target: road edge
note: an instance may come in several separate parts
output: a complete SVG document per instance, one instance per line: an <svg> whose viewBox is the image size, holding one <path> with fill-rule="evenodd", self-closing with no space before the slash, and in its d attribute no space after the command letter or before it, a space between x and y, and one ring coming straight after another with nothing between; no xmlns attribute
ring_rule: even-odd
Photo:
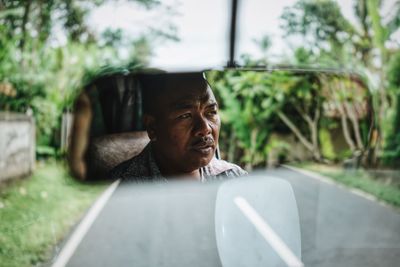
<svg viewBox="0 0 400 267"><path fill-rule="evenodd" d="M76 228L58 255L55 260L51 265L53 267L63 267L67 264L82 240L101 211L119 184L121 180L117 180L111 184L100 196L91 207L85 216Z"/></svg>
<svg viewBox="0 0 400 267"><path fill-rule="evenodd" d="M285 168L299 173L312 178L319 181L338 187L365 199L372 201L381 205L387 208L389 208L395 211L396 212L400 212L400 208L397 207L389 204L379 199L373 195L359 189L353 188L345 185L336 181L331 178L317 173L312 171L300 168L285 164L283 164L279 165Z"/></svg>

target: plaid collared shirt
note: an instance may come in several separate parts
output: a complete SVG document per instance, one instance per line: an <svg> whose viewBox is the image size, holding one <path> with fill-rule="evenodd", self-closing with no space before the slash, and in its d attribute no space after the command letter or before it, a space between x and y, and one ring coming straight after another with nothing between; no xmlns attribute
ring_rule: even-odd
<svg viewBox="0 0 400 267"><path fill-rule="evenodd" d="M113 179L119 179L133 181L168 181L161 173L156 163L151 146L150 142L140 154L120 164L110 171L110 177ZM200 168L201 180L203 182L218 179L238 177L248 173L236 165L225 161L213 158L207 166Z"/></svg>

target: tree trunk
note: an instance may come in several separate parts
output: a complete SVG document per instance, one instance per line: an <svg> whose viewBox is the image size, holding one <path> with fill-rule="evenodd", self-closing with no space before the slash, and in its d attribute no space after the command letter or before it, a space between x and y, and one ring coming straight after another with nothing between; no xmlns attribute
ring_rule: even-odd
<svg viewBox="0 0 400 267"><path fill-rule="evenodd" d="M359 150L364 151L365 149L362 140L359 126L359 122L355 111L354 106L353 106L347 102L345 102L345 105L347 113L348 114L353 126L353 129L357 145L357 146Z"/></svg>
<svg viewBox="0 0 400 267"><path fill-rule="evenodd" d="M48 38L51 31L51 27L52 23L51 19L51 15L54 4L54 0L50 0L44 1L46 0L40 0L39 2L38 0L39 10L39 15L40 19L38 24L37 25L37 30L39 34L39 36L38 40L40 43L44 43Z"/></svg>
<svg viewBox="0 0 400 267"><path fill-rule="evenodd" d="M310 129L311 130L311 134L312 142L314 149L314 153L313 151L314 157L318 160L316 161L320 161L322 160L322 156L320 151L318 139L318 120L314 120L312 125Z"/></svg>
<svg viewBox="0 0 400 267"><path fill-rule="evenodd" d="M346 143L348 144L353 154L355 153L357 149L352 139L347 120L347 117L343 107L341 103L337 103L337 105L340 111L342 128Z"/></svg>
<svg viewBox="0 0 400 267"><path fill-rule="evenodd" d="M26 32L26 26L28 22L31 6L32 1L29 1L29 0L25 2L24 12L22 20L21 28L22 36L21 41L19 45L20 46L20 50L23 51L25 46Z"/></svg>
<svg viewBox="0 0 400 267"><path fill-rule="evenodd" d="M354 155L357 149L356 146L353 141L349 128L347 118L347 114L340 99L340 96L337 95L336 91L340 91L338 90L340 89L337 81L332 82L338 87L334 88L330 87L332 86L328 86L328 88L330 92L336 106L340 114L342 129L345 140Z"/></svg>
<svg viewBox="0 0 400 267"><path fill-rule="evenodd" d="M312 153L314 158L318 161L320 161L322 157L320 152L318 146L316 148L313 144L313 143L308 140L307 139L296 126L285 114L278 110L277 114L279 117L289 128L295 135L306 148L308 150Z"/></svg>
<svg viewBox="0 0 400 267"><path fill-rule="evenodd" d="M256 144L258 132L259 130L256 128L255 128L251 130L250 151L249 157L249 161L248 170L250 171L253 169L255 153L256 153Z"/></svg>
<svg viewBox="0 0 400 267"><path fill-rule="evenodd" d="M382 1L376 0L367 0L367 4L368 14L370 19L373 32L374 32L373 39L374 46L380 50L380 59L381 67L378 71L380 81L378 89L379 90L379 94L378 121L378 141L376 147L374 147L374 154L378 155L383 148L383 142L384 136L382 136L383 132L384 125L387 119L385 116L387 110L389 106L388 97L385 86L385 82L386 78L383 69L388 60L388 51L386 47L385 48L385 43L389 36L386 31L383 25L381 15L380 17L379 9L381 6Z"/></svg>
<svg viewBox="0 0 400 267"><path fill-rule="evenodd" d="M236 143L236 136L235 136L233 127L232 126L231 134L229 140L229 147L228 151L227 160L230 162L235 162Z"/></svg>

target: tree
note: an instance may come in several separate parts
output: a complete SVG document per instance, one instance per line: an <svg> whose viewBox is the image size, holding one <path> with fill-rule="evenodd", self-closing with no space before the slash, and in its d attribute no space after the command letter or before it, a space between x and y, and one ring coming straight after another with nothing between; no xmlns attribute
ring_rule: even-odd
<svg viewBox="0 0 400 267"><path fill-rule="evenodd" d="M385 145L385 150L383 156L385 163L391 166L397 166L400 162L400 52L397 52L390 61L388 71L388 78L390 91L392 98L392 105L395 106L394 111L390 117L390 123L387 129L387 137Z"/></svg>
<svg viewBox="0 0 400 267"><path fill-rule="evenodd" d="M337 2L328 0L320 1L298 0L293 7L286 7L281 17L283 22L281 27L286 33L288 37L292 35L302 36L305 44L309 47L314 49L318 53L329 52L332 58L332 63L335 62L342 64L346 61L344 50L349 40L352 40L354 36L358 34L357 30L351 24L342 14Z"/></svg>
<svg viewBox="0 0 400 267"><path fill-rule="evenodd" d="M269 110L264 110L261 102L265 99L263 87L260 83L263 76L253 72L229 71L225 72L211 71L207 73L207 78L217 97L220 108L221 119L223 126L220 140L225 140L225 142L221 142L222 150L227 152L227 160L234 161L237 154L242 155L238 161L245 163L247 169L251 170L255 166L266 162L266 153L265 146L269 132L269 127L267 122Z"/></svg>
<svg viewBox="0 0 400 267"><path fill-rule="evenodd" d="M321 59L328 60L328 66L345 66L349 68L355 68L367 74L366 77L378 77L379 82L375 86L373 82L368 83L374 98L375 121L376 129L374 136L379 136L376 143L371 151L375 156L379 156L384 145L385 135L385 126L388 122L385 113L395 107L389 102L388 87L386 76L387 70L385 66L390 53L386 45L395 31L399 28L400 1L393 3L391 15L383 20L380 13L383 1L375 0L365 0L355 1L354 8L359 25L353 25L343 16L337 3L331 0L299 0L294 6L286 8L282 16L283 23L282 27L286 32L288 36L295 35L303 36L315 56L307 63L320 65Z"/></svg>
<svg viewBox="0 0 400 267"><path fill-rule="evenodd" d="M364 158L368 156L366 153L371 144L370 135L373 128L373 122L369 115L369 111L371 104L371 98L367 87L359 76L351 73L346 75L338 74L328 74L322 73L318 75L322 83L321 93L325 96L326 104L335 115L339 117L344 138L351 151L354 158L361 159L364 155Z"/></svg>
<svg viewBox="0 0 400 267"><path fill-rule="evenodd" d="M256 158L266 161L267 151L267 143L270 132L278 125L277 119L287 127L297 138L304 147L313 155L314 159L318 161L322 160L318 137L323 99L323 95L319 93L320 83L317 76L312 73L298 73L283 71L264 72L250 71L227 71L217 76L208 76L212 87L220 98L223 121L231 126L240 142L241 147L244 151L245 162L252 166L260 162Z"/></svg>
<svg viewBox="0 0 400 267"><path fill-rule="evenodd" d="M96 37L86 23L89 12L93 9L112 0L52 0L22 1L0 0L0 110L23 112L31 109L36 119L38 134L38 145L55 145L54 134L58 126L60 117L63 110L70 106L73 98L80 87L84 74L105 65L128 65L130 60L136 64L138 60L145 64L150 60L153 39L149 38L153 33L149 30L148 35L129 38L122 33L118 36L118 32L112 36L110 32ZM55 45L50 42L56 26L67 38L67 43ZM155 0L130 0L148 9L159 7L161 2ZM130 49L128 59L123 60L118 53L118 42L126 44Z"/></svg>

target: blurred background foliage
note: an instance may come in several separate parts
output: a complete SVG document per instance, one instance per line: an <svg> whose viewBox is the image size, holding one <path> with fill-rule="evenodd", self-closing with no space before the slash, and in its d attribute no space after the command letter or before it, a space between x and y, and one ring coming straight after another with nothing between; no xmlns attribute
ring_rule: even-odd
<svg viewBox="0 0 400 267"><path fill-rule="evenodd" d="M393 1L390 16L382 18L380 14L384 1L374 0L361 0L353 1L356 23L350 22L343 14L335 0L300 0L285 8L281 17L281 27L288 42L294 37L301 41L293 49L293 57L282 57L273 65L288 70L265 72L235 71L206 73L220 101L223 124L221 135L221 145L227 159L245 165L249 168L268 165L268 159L274 152L282 161L291 148L288 143L279 139L276 133L292 134L316 162L341 162L352 159L369 166L399 166L400 148L400 58L398 34L400 22L400 1ZM108 29L100 34L94 34L87 24L87 17L91 9L104 5L108 0L76 0L22 1L0 0L0 110L32 113L36 117L38 147L58 148L58 138L62 113L70 109L78 89L92 78L111 71L128 71L134 67L148 66L155 43L169 41L180 42L175 25L167 25L161 29L149 29L146 34L133 38L120 29ZM273 41L269 36L259 36L255 41L263 55L260 59L246 53L240 56L239 63L245 67L272 66L270 48ZM334 129L340 129L347 148L337 152L331 139ZM159 0L130 0L145 9L159 9L162 4ZM66 38L64 43L56 42L56 33L62 32ZM128 48L128 53L121 56L120 47Z"/></svg>
<svg viewBox="0 0 400 267"><path fill-rule="evenodd" d="M265 65L271 69L271 73L243 71L209 72L208 77L221 102L222 116L225 128L222 132L222 151L228 151L227 158L250 166L266 166L273 147L278 148L275 157L290 154L291 143L283 141L282 134L291 133L311 155L313 161L342 163L346 166L385 167L395 168L400 166L400 98L399 73L400 60L399 51L400 1L391 1L390 17L381 17L384 1L372 0L353 1L354 13L358 23L352 23L345 17L336 1L300 0L293 5L285 8L281 17L281 27L288 42L294 38L302 45L293 47L293 58L282 58L278 64L268 61L273 55L268 51L273 41L269 36L263 36L255 40L264 56L258 59L246 54L242 55L240 63L246 67L255 67ZM334 149L339 145L332 142L332 136L338 133L335 129L339 131L346 146L339 151ZM282 71L272 71L275 67ZM280 133L277 139L276 133Z"/></svg>
<svg viewBox="0 0 400 267"><path fill-rule="evenodd" d="M233 161L244 162L248 168L255 166L268 166L269 156L274 149L280 155L274 155L279 157L290 154L291 144L283 140L289 135L293 135L299 142L312 159L318 162L342 161L349 157L356 158L366 164L370 164L370 157L371 131L375 128L367 107L371 104L371 95L368 89L359 76L349 73L312 71L296 69L290 70L273 70L269 72L262 71L211 71L207 73L208 80L216 93L221 109L221 116L224 128L221 139L222 151L228 151L227 158ZM338 129L346 144L346 149L335 151L333 142L336 137L331 133L333 129ZM297 160L301 160L308 157L301 157Z"/></svg>
<svg viewBox="0 0 400 267"><path fill-rule="evenodd" d="M58 138L62 112L71 108L78 89L85 83L95 76L105 72L115 66L114 70L123 69L129 70L132 66L147 65L152 49L152 43L156 40L176 40L174 32L166 33L163 29L151 30L148 34L133 38L127 36L120 30L108 29L99 35L95 35L87 25L87 20L90 10L105 4L108 0L72 0L24 1L0 0L0 110L32 113L36 119L38 152L45 151L54 151L58 146ZM161 4L156 0L130 0L140 6L147 9L158 8ZM123 56L118 52L121 46L129 47L127 55ZM59 34L63 35L65 42L61 42L57 40Z"/></svg>

